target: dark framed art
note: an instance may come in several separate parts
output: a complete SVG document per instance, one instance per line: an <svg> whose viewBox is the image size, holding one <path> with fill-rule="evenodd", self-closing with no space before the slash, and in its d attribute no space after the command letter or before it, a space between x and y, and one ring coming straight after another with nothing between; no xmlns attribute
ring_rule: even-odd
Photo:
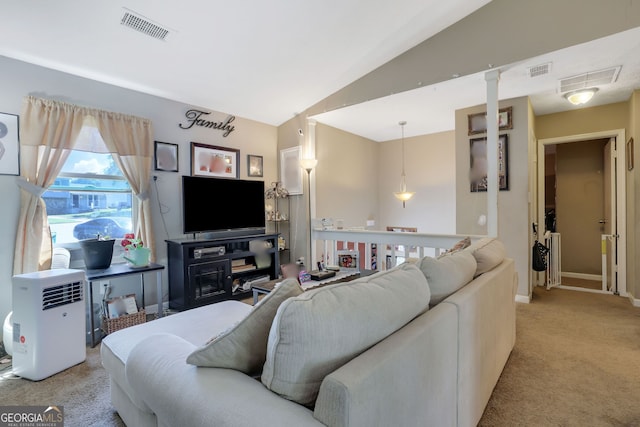
<svg viewBox="0 0 640 427"><path fill-rule="evenodd" d="M253 155L247 155L247 159L248 177L263 177L263 156Z"/></svg>
<svg viewBox="0 0 640 427"><path fill-rule="evenodd" d="M480 192L487 191L487 138L470 139L470 192ZM504 191L509 189L508 162L508 135L505 134L498 137L498 184L499 190Z"/></svg>
<svg viewBox="0 0 640 427"><path fill-rule="evenodd" d="M240 150L231 148L209 145L195 142L191 142L191 176L197 176L235 178L239 178L239 162Z"/></svg>
<svg viewBox="0 0 640 427"><path fill-rule="evenodd" d="M174 144L157 141L154 141L155 170L161 171L178 172L178 144Z"/></svg>
<svg viewBox="0 0 640 427"><path fill-rule="evenodd" d="M486 112L482 112L480 113L468 115L468 135L486 133L487 126L486 117ZM500 131L512 129L513 128L512 113L512 107L505 107L507 108L500 109L498 114L499 118L498 123Z"/></svg>
<svg viewBox="0 0 640 427"><path fill-rule="evenodd" d="M0 113L0 175L20 175L19 148L19 116L14 114Z"/></svg>

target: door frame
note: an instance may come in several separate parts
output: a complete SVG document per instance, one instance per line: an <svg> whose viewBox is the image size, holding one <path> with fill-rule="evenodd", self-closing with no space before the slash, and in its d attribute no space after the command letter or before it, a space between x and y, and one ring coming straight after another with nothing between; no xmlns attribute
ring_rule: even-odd
<svg viewBox="0 0 640 427"><path fill-rule="evenodd" d="M617 266L617 282L619 295L627 297L626 274L626 238L626 151L623 146L626 140L625 129L610 130L551 138L539 139L537 149L537 163L538 224L542 226L545 222L545 146L573 142L582 142L596 139L615 138L616 142L615 156L617 165L616 170L616 218L618 239L617 250L618 261Z"/></svg>

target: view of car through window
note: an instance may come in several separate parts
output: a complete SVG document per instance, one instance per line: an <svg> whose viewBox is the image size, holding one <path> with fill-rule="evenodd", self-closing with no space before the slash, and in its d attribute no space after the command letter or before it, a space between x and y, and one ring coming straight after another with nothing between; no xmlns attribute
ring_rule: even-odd
<svg viewBox="0 0 640 427"><path fill-rule="evenodd" d="M70 243L98 237L123 238L125 233L132 233L132 197L131 188L109 153L97 153L81 151L72 151L63 168L54 183L42 196L47 208L48 219L54 244Z"/></svg>

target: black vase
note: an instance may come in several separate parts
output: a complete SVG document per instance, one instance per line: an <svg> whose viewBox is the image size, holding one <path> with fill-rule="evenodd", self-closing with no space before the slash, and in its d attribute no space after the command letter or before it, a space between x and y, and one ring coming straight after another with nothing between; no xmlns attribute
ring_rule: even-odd
<svg viewBox="0 0 640 427"><path fill-rule="evenodd" d="M115 239L104 240L92 239L87 239L85 240L80 240L79 243L83 253L84 262L87 269L104 269L109 268L112 260L114 243Z"/></svg>

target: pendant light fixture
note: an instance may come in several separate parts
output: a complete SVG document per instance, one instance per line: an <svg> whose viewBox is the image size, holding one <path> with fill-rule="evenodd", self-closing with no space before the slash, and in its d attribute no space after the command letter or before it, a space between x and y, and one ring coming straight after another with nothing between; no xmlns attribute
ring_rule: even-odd
<svg viewBox="0 0 640 427"><path fill-rule="evenodd" d="M402 138L401 142L402 148L402 165L401 184L401 188L400 192L394 192L395 197L403 203L403 208L407 207L406 206L406 202L412 198L415 193L413 192L408 192L406 188L405 163L404 125L405 126L407 121L400 121L399 124L402 130Z"/></svg>

